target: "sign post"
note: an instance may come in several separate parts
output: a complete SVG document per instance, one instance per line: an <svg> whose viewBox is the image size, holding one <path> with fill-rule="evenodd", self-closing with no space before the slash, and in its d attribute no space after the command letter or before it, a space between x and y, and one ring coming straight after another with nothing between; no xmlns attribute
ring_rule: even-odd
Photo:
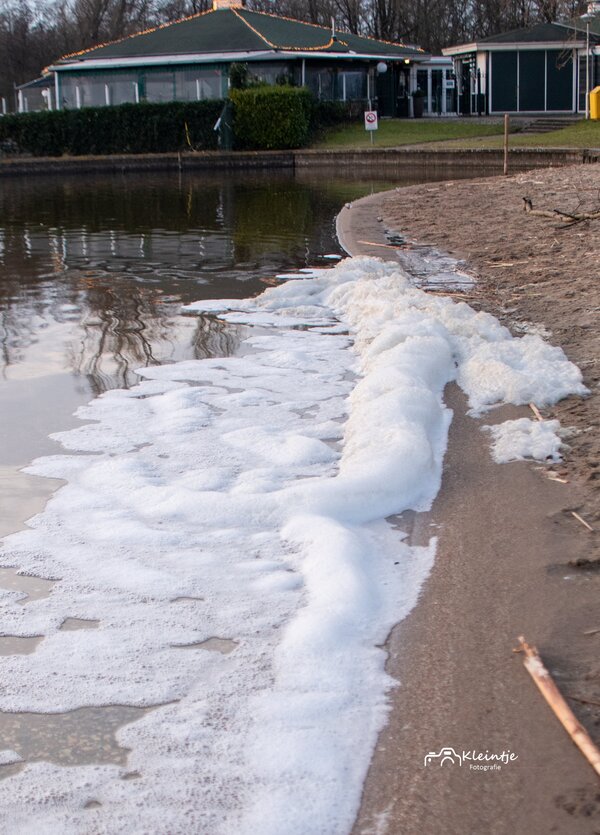
<svg viewBox="0 0 600 835"><path fill-rule="evenodd" d="M368 110L364 112L364 122L366 131L370 132L371 141L371 145L373 145L374 139L374 133L378 128L378 115L377 111L372 110Z"/></svg>

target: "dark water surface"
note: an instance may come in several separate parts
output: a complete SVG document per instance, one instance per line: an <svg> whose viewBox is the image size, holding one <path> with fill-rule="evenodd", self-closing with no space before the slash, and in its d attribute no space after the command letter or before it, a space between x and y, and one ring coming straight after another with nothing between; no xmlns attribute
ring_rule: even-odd
<svg viewBox="0 0 600 835"><path fill-rule="evenodd" d="M341 252L335 236L335 216L346 201L398 185L434 179L412 174L400 179L379 179L325 171L298 176L288 172L187 175L155 174L93 177L0 179L0 537L22 527L26 520L40 511L59 482L27 475L20 470L35 457L62 451L47 435L79 424L72 414L78 406L110 388L134 385L139 379L134 370L152 364L232 353L241 337L240 328L225 325L210 317L182 316L180 306L200 298L245 297L261 293L278 273L331 263L321 256ZM81 709L62 714L0 714L0 735L24 762L0 767L0 779L21 770L26 762L45 760L60 764L126 762L127 752L116 741L117 728L140 717L144 711L119 705ZM23 592L22 605L51 594L53 580L22 576L17 567L0 567L0 587ZM0 654L33 653L42 635L24 639L4 636ZM61 629L96 628L99 622L67 618ZM226 653L232 647L221 644L203 648ZM122 779L137 779L138 772L127 772Z"/></svg>
<svg viewBox="0 0 600 835"><path fill-rule="evenodd" d="M72 414L78 406L110 388L131 386L139 380L134 370L147 365L232 353L239 337L238 330L208 317L181 316L180 306L201 298L244 297L258 294L282 271L327 264L322 255L341 252L335 236L335 216L344 203L369 193L434 178L418 174L382 179L322 170L312 173L274 172L117 175L0 179L0 535L10 531L39 508L51 486L17 472L38 455L60 451L48 434L77 424Z"/></svg>

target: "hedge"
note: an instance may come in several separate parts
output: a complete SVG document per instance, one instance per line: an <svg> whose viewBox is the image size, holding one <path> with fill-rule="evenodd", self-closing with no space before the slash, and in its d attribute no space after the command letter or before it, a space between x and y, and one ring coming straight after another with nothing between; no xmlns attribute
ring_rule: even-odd
<svg viewBox="0 0 600 835"><path fill-rule="evenodd" d="M173 102L158 104L145 103L71 110L33 112L28 114L12 114L0 117L0 150L37 156L86 155L104 155L126 153L157 153L184 150L212 150L218 147L218 134L213 128L224 107L223 100L209 100L200 102ZM236 149L285 149L302 147L308 144L313 136L329 127L355 119L351 103L316 101L307 89L288 86L261 86L229 91L233 106L233 123Z"/></svg>
<svg viewBox="0 0 600 835"><path fill-rule="evenodd" d="M355 121L362 119L362 111L368 108L366 104L350 102L321 100L313 99L311 125L313 132L319 132L328 128Z"/></svg>
<svg viewBox="0 0 600 835"><path fill-rule="evenodd" d="M214 126L223 108L223 101L209 100L198 102L172 102L160 104L126 104L115 106L6 115L0 118L0 147L9 147L17 152L28 153L35 156L88 155L100 155L126 153L156 153L183 150L208 150L217 148L217 135Z"/></svg>
<svg viewBox="0 0 600 835"><path fill-rule="evenodd" d="M265 150L298 148L308 144L311 132L312 98L311 94L307 89L288 86L263 86L244 89L234 89L229 92L234 105L234 132L236 149L258 149Z"/></svg>

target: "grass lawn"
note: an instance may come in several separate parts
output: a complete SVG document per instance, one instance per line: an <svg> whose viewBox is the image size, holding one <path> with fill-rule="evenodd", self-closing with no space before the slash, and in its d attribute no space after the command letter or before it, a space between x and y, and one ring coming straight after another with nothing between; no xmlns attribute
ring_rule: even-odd
<svg viewBox="0 0 600 835"><path fill-rule="evenodd" d="M582 120L577 123L559 130L541 134L527 134L511 133L509 143L511 147L543 147L566 148L600 148L600 121L588 121ZM449 148L461 149L484 148L500 148L503 144L503 138L498 136L494 137L485 137L461 138L454 141L435 142L434 148Z"/></svg>
<svg viewBox="0 0 600 835"><path fill-rule="evenodd" d="M500 148L503 143L503 123L492 123L471 119L438 120L428 119L387 119L379 122L379 128L374 137L375 147L389 147L433 143L431 147L443 149ZM510 147L600 148L600 121L588 121L582 120L575 124L550 133L521 135L517 133L510 133ZM370 138L362 122L331 130L312 147L322 149L365 148L370 147Z"/></svg>
<svg viewBox="0 0 600 835"><path fill-rule="evenodd" d="M475 137L490 137L504 132L502 124L459 119L445 120L423 119L386 119L379 122L379 129L374 132L374 143L376 147L391 147L449 140L463 140ZM371 141L369 134L364 128L364 124L360 122L331 130L312 147L321 149L364 148L370 147Z"/></svg>

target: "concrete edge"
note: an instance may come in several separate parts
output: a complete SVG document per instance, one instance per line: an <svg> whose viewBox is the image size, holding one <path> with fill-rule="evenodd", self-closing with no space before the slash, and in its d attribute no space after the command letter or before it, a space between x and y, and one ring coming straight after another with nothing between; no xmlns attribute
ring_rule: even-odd
<svg viewBox="0 0 600 835"><path fill-rule="evenodd" d="M325 166L356 167L404 167L409 165L427 168L468 167L502 171L503 149L434 150L424 146L417 148L371 148L359 150L324 150L314 149L290 151L230 152L211 151L158 154L68 157L0 158L0 177L33 173L40 174L114 172L121 173L154 170L174 170L178 171L239 169L244 170L282 168L302 169ZM600 149L559 149L514 148L509 151L509 161L513 169L600 162Z"/></svg>

